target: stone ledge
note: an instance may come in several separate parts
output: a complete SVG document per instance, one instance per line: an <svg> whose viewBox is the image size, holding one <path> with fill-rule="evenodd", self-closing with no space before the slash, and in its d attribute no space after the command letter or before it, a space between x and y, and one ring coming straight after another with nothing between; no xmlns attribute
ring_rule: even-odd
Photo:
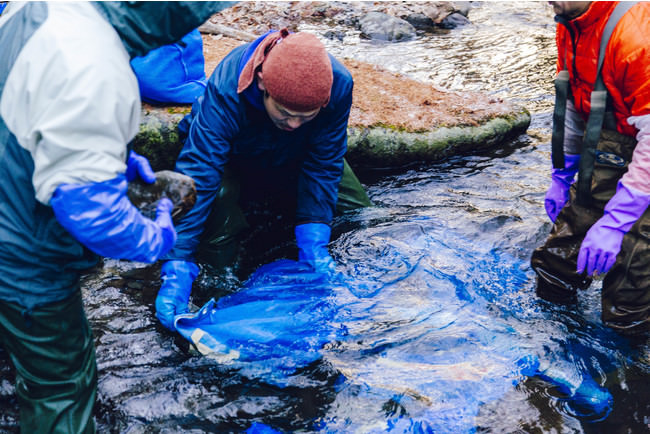
<svg viewBox="0 0 650 434"><path fill-rule="evenodd" d="M389 128L375 127L355 127L348 129L348 152L346 157L352 166L369 168L402 166L410 163L439 161L454 155L466 154L491 148L526 132L532 118L527 110L522 109L510 115L493 118L478 126L464 126L442 127L430 131L420 132L397 131Z"/></svg>

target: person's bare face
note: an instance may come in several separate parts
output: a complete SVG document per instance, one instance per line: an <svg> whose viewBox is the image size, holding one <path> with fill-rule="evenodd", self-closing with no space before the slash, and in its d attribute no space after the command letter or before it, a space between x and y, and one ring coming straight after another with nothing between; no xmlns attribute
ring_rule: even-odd
<svg viewBox="0 0 650 434"><path fill-rule="evenodd" d="M262 74L258 72L258 86L260 90L264 92L264 97L263 102L268 115L277 128L286 131L292 131L298 128L302 125L314 119L320 111L320 108L306 112L300 112L292 111L282 105L273 99L266 91L263 80Z"/></svg>
<svg viewBox="0 0 650 434"><path fill-rule="evenodd" d="M316 109L308 112L297 112L291 111L277 102L265 92L264 101L264 105L268 115L274 124L279 128L285 131L292 131L298 128L302 125L314 119L319 113L320 109Z"/></svg>
<svg viewBox="0 0 650 434"><path fill-rule="evenodd" d="M548 3L552 6L555 14L563 16L569 20L574 19L581 15L588 9L591 2L589 1L549 1Z"/></svg>

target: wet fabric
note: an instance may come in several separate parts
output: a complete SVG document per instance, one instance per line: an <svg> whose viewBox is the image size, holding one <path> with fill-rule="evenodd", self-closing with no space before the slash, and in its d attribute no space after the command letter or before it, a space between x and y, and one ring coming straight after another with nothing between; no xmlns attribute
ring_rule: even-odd
<svg viewBox="0 0 650 434"><path fill-rule="evenodd" d="M560 303L574 303L578 289L586 289L593 280L584 274L576 274L578 252L585 235L591 227L603 214L604 207L614 194L619 180L625 172L632 155L636 141L632 138L613 131L604 130L598 144L591 188L593 203L587 208L576 203L576 187L571 187L569 204L561 211L545 244L534 251L531 260L531 265L538 275L537 293L541 298ZM648 266L650 262L650 211L646 210L644 214L624 237L621 250L614 265L604 278L602 298L602 317L604 324L624 332L641 332L649 328L650 298L650 270Z"/></svg>
<svg viewBox="0 0 650 434"><path fill-rule="evenodd" d="M206 84L205 65L203 50L203 44L200 32L196 29L186 35L178 42L155 49L144 56L132 59L131 64L137 77L141 96L144 101L155 104L162 103L192 103L204 92Z"/></svg>
<svg viewBox="0 0 650 434"><path fill-rule="evenodd" d="M31 310L27 310L13 303L0 302L0 342L8 353L16 371L16 392L20 406L20 416L21 432L28 434L35 433L94 433L93 408L96 394L97 374L92 334L83 309L81 295L78 289L71 298Z"/></svg>
<svg viewBox="0 0 650 434"><path fill-rule="evenodd" d="M345 329L330 321L336 317L338 307L334 302L334 286L325 274L313 272L310 266L288 260L281 260L259 268L249 279L240 292L223 298L216 302L212 299L196 313L176 316L175 327L180 334L194 344L201 353L222 363L237 363L264 362L253 367L256 376L264 376L266 380L285 386L288 377L298 368L322 358L321 350L324 345L345 334Z"/></svg>

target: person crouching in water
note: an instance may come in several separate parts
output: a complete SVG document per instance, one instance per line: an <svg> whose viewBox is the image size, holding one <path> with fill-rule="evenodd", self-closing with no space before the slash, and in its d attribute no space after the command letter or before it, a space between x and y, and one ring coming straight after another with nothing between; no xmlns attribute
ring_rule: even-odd
<svg viewBox="0 0 650 434"><path fill-rule="evenodd" d="M287 202L295 212L295 237L300 260L310 264L316 271L329 272L335 267L327 248L330 237L330 224L336 211L342 211L371 205L366 193L344 158L347 148L347 126L352 102L353 80L346 68L328 53L316 36L305 32L291 33L285 30L269 32L251 43L235 48L220 62L209 80L205 93L193 106L192 112L178 126L188 136L176 163L176 170L195 179L198 194L195 206L177 225L178 239L161 270L162 284L156 300L157 315L163 325L173 331L174 315L186 312L193 280L198 276L197 255L210 263L227 266L236 235L247 227L244 205L265 200Z"/></svg>

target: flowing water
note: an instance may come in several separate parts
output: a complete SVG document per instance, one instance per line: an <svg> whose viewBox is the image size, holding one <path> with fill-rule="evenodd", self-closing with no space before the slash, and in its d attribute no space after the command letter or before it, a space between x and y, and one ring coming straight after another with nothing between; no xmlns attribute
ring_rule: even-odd
<svg viewBox="0 0 650 434"><path fill-rule="evenodd" d="M333 54L373 62L452 91L480 90L525 105L533 115L528 133L490 152L394 170L378 170L360 174L376 206L336 219L330 249L349 285L329 294L330 301L339 308L333 321L346 332L326 344L315 361L279 379L265 370L264 361L231 366L194 354L183 340L161 329L153 310L159 268L110 260L84 280L84 296L96 343L99 374L97 417L99 432L155 433L160 432L241 432L258 423L283 432L558 432L650 432L650 394L645 386L650 369L647 353L600 325L599 283L582 293L577 306L563 309L538 300L534 294L534 276L527 262L533 249L543 242L551 228L542 206L550 164L550 133L554 63L554 23L546 2L473 2L469 17L473 24L400 44L378 44L361 40L350 30L342 41L325 41ZM524 366L531 359L576 383L586 375L613 394L613 406L608 416L582 414L567 404L567 395L543 378L523 376ZM203 273L194 300L199 305L210 297L235 293L255 266L287 255L283 246L250 253L251 264L227 275ZM0 385L0 431L17 432L17 406L13 392L13 373L3 352Z"/></svg>

